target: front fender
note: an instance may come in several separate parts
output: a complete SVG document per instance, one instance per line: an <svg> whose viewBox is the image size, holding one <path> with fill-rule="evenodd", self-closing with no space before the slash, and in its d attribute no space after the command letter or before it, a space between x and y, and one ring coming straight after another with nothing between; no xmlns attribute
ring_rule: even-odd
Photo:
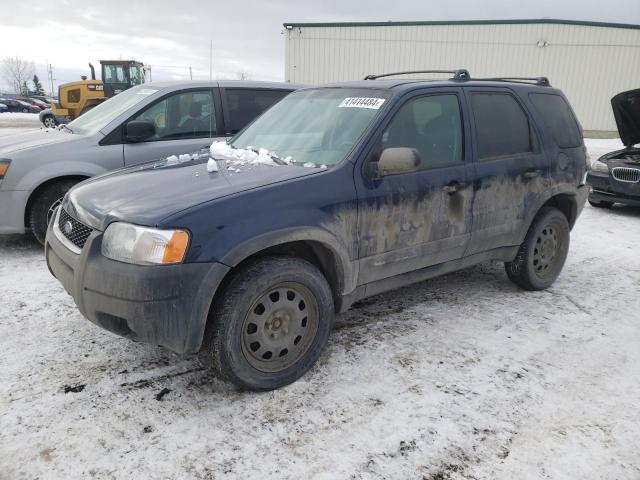
<svg viewBox="0 0 640 480"><path fill-rule="evenodd" d="M43 164L30 170L18 180L17 184L13 188L14 190L33 191L39 186L52 179L71 176L86 177L90 177L105 173L109 170L99 165L84 162L74 161L65 161L49 164Z"/></svg>
<svg viewBox="0 0 640 480"><path fill-rule="evenodd" d="M230 267L235 267L242 261L252 255L268 248L296 241L312 241L320 244L332 252L336 265L337 271L342 289L342 294L350 293L355 289L357 278L357 263L350 260L347 250L333 234L324 229L316 227L293 227L266 233L254 237L239 244L224 255L220 262Z"/></svg>

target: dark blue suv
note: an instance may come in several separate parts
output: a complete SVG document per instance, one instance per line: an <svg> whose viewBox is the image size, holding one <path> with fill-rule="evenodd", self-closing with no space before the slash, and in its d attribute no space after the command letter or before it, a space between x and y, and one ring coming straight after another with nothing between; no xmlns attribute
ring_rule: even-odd
<svg viewBox="0 0 640 480"><path fill-rule="evenodd" d="M244 388L262 390L277 388L298 379L315 363L327 341L334 316L362 298L489 260L504 261L509 279L528 291L548 288L559 275L569 250L569 233L586 200L586 153L579 125L565 97L544 79L470 79L467 71L456 71L453 77L443 81L376 79L304 89L287 96L229 141L214 143L210 150L103 175L73 187L49 225L46 243L47 265L89 320L119 335L164 346L178 352L197 352L220 376Z"/></svg>

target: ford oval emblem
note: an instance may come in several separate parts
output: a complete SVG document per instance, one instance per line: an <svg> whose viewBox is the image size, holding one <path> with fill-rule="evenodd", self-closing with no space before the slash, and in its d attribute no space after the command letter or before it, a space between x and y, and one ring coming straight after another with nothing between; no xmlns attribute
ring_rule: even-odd
<svg viewBox="0 0 640 480"><path fill-rule="evenodd" d="M73 231L73 225L71 221L68 221L64 223L63 227L63 231L66 235L70 235Z"/></svg>

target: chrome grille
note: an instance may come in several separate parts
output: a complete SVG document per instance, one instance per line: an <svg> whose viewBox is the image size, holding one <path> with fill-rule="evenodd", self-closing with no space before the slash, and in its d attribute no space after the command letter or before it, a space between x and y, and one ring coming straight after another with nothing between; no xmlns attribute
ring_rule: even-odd
<svg viewBox="0 0 640 480"><path fill-rule="evenodd" d="M61 209L58 222L58 227L63 236L73 244L80 249L82 249L93 229L81 223L72 217L63 209Z"/></svg>
<svg viewBox="0 0 640 480"><path fill-rule="evenodd" d="M623 167L616 167L611 170L613 178L619 181L631 183L636 183L640 182L640 169L631 168Z"/></svg>

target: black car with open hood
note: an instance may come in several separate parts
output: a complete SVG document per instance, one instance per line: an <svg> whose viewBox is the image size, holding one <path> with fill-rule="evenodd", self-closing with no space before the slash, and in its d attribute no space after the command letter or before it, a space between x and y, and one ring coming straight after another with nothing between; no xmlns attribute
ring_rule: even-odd
<svg viewBox="0 0 640 480"><path fill-rule="evenodd" d="M601 208L610 208L615 203L640 206L640 148L636 145L640 144L640 88L616 94L611 101L614 115L621 141L626 148L608 153L593 162L587 177L587 182L590 187L589 196L589 203L593 206Z"/></svg>

